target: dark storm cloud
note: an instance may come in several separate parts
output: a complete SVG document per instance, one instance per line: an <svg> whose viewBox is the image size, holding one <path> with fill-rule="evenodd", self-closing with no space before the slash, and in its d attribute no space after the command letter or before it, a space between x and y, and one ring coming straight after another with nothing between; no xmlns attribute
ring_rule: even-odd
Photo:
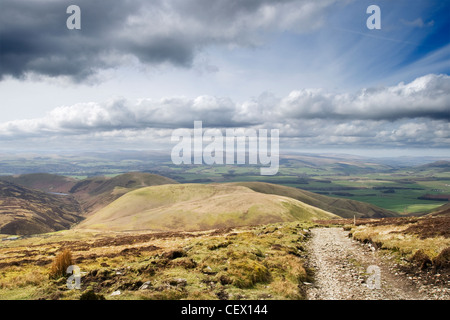
<svg viewBox="0 0 450 320"><path fill-rule="evenodd" d="M167 63L190 68L198 50L209 44L253 45L261 30L288 29L298 32L309 30L318 24L323 9L335 1L333 0L308 1L304 0L267 1L259 0L221 0L217 1L195 0L178 1L174 0L156 1L130 0L125 1L87 0L67 1L45 0L36 1L20 0L2 0L0 15L0 79L8 75L18 78L30 73L52 76L69 76L75 80L81 80L103 69L115 67L123 63L124 57L135 57L142 63L151 65ZM69 16L66 12L67 7L74 4L81 8L81 30L67 30L66 21Z"/></svg>
<svg viewBox="0 0 450 320"><path fill-rule="evenodd" d="M108 1L91 1L81 0L76 2L82 9L82 30L68 30L66 26L66 19L70 16L66 12L67 7L72 4L72 1L40 1L4 0L2 4L0 15L0 39L1 43L0 58L0 78L10 74L14 77L22 77L27 72L32 72L52 76L66 75L81 79L93 74L96 70L112 66L110 61L104 58L114 49L114 28L123 23L128 15L138 10L138 6L132 2L114 2L114 6L108 6Z"/></svg>

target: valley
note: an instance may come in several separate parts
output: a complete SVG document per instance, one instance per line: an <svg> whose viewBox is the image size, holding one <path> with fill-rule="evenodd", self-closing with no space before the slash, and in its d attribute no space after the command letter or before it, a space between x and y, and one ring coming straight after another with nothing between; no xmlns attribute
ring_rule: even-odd
<svg viewBox="0 0 450 320"><path fill-rule="evenodd" d="M9 174L0 178L0 299L51 300L103 299L110 300L182 300L242 300L375 299L394 298L389 292L394 289L400 299L449 300L450 268L448 250L450 246L450 220L448 203L445 199L450 181L449 163L445 161L394 168L392 163L374 163L359 159L304 156L281 162L279 175L261 178L256 169L244 166L202 167L198 166L174 167L157 160L149 172L120 172L119 166L132 163L130 159L118 159L114 166L104 166L104 173L95 172L100 164L93 160L83 168L87 170L63 176L60 172ZM79 268L80 289L68 288L69 274L53 275L64 254L69 255L63 260ZM379 265L383 277L381 292L367 288L370 275L367 268L374 264Z"/></svg>

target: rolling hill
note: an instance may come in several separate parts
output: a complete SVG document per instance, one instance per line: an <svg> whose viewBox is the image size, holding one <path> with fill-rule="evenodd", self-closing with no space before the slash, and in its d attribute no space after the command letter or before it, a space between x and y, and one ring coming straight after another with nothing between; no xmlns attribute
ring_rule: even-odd
<svg viewBox="0 0 450 320"><path fill-rule="evenodd" d="M423 165L416 167L416 169L420 169L437 168L441 168L447 172L450 170L450 161L446 161L442 160L441 161L437 161Z"/></svg>
<svg viewBox="0 0 450 320"><path fill-rule="evenodd" d="M324 210L310 206L297 200L277 195L260 193L246 187L227 184L212 184L208 185L196 184L174 184L170 185L147 187L129 192L102 209L90 216L75 228L90 229L113 230L117 231L149 229L156 230L190 231L272 223L289 221L338 218L338 216Z"/></svg>
<svg viewBox="0 0 450 320"><path fill-rule="evenodd" d="M72 187L69 191L80 203L84 209L86 216L98 210L130 191L136 189L144 187L179 183L174 180L158 175L148 173L134 172L119 175L112 178L104 177L98 177L88 178L80 181Z"/></svg>
<svg viewBox="0 0 450 320"><path fill-rule="evenodd" d="M237 183L232 183L232 185L247 187L257 192L268 194L272 194L284 196L292 198L307 204L335 214L344 218L352 218L355 216L358 218L379 218L397 216L399 215L397 213L363 202L347 199L334 198L295 188L279 185L261 182L241 182Z"/></svg>
<svg viewBox="0 0 450 320"><path fill-rule="evenodd" d="M0 234L26 235L56 231L70 228L74 224L84 219L79 215L81 209L78 203L73 197L67 196L55 195L35 190L28 189L5 181L0 181Z"/></svg>
<svg viewBox="0 0 450 320"><path fill-rule="evenodd" d="M119 175L111 178L109 177L101 176L78 180L67 177L57 175L41 173L10 176L4 176L0 177L1 180L6 181L31 189L47 192L70 194L79 202L82 209L82 214L87 215L103 207L129 191L142 187L167 184L176 184L176 181L165 177L148 173L132 172Z"/></svg>

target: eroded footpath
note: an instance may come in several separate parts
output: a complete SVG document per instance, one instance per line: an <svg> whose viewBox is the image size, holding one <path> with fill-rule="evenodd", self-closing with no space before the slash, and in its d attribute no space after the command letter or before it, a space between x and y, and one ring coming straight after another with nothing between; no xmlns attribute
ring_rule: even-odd
<svg viewBox="0 0 450 320"><path fill-rule="evenodd" d="M376 251L348 237L348 232L340 228L315 228L311 230L312 236L308 244L308 251L309 259L308 266L315 271L314 282L307 291L307 297L311 300L426 300L449 299L448 292L440 292L407 279L396 271L394 265L385 259Z"/></svg>

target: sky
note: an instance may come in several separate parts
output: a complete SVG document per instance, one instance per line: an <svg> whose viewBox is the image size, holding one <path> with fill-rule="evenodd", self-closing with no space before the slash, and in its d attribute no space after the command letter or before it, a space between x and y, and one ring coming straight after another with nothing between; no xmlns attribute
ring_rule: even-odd
<svg viewBox="0 0 450 320"><path fill-rule="evenodd" d="M279 129L280 149L309 152L316 149L337 152L350 149L362 154L381 150L398 154L403 150L409 154L450 156L450 1L424 0L194 0L117 1L96 0L1 0L0 7L0 147L2 151L73 151L135 149L140 150L172 148L171 133L178 128L193 128L194 121L202 121L204 128L232 128ZM72 15L66 11L69 4L80 7L80 29L68 29L66 22ZM371 4L380 7L381 29L369 29L366 22L373 14L366 11Z"/></svg>

